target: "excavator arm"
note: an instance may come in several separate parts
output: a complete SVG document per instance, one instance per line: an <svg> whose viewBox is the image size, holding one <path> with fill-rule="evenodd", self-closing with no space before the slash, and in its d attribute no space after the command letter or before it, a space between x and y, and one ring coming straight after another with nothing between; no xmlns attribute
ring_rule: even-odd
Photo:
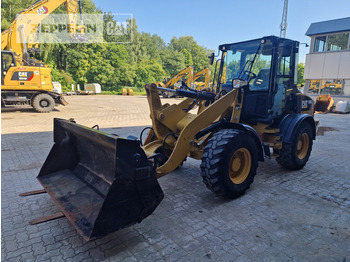
<svg viewBox="0 0 350 262"><path fill-rule="evenodd" d="M195 81L199 78L203 76L205 76L205 81L207 84L210 80L211 73L210 68L207 67L197 72L193 77L193 81Z"/></svg>
<svg viewBox="0 0 350 262"><path fill-rule="evenodd" d="M211 73L210 68L207 67L203 69L196 73L193 77L192 82L194 82L199 78L203 76L205 76L205 80L204 84L200 85L202 88L199 89L206 88L210 88L210 83ZM197 88L198 90L198 87Z"/></svg>
<svg viewBox="0 0 350 262"><path fill-rule="evenodd" d="M192 80L193 74L193 67L191 66L189 66L187 67L179 72L179 73L174 76L166 83L165 88L168 88L172 86L178 82L181 78L187 75L186 85L190 87L191 87Z"/></svg>
<svg viewBox="0 0 350 262"><path fill-rule="evenodd" d="M84 25L76 25L78 8L81 10L81 0L39 0L21 12L18 16L12 23L9 29L6 30L1 33L1 50L8 50L14 52L18 63L22 65L23 59L27 59L28 50L38 45L37 39L34 39L33 35L37 30L41 22L49 15L60 6L65 3L68 16L68 24L71 37L75 37L77 30L82 34L84 33Z"/></svg>

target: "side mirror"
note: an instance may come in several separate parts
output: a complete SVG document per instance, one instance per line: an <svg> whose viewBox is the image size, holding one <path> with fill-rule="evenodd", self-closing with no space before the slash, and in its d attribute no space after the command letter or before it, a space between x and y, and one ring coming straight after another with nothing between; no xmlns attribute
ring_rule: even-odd
<svg viewBox="0 0 350 262"><path fill-rule="evenodd" d="M208 57L209 59L209 64L212 65L213 65L215 56L215 53L210 53L212 54Z"/></svg>
<svg viewBox="0 0 350 262"><path fill-rule="evenodd" d="M11 67L14 67L14 63L11 63Z"/></svg>

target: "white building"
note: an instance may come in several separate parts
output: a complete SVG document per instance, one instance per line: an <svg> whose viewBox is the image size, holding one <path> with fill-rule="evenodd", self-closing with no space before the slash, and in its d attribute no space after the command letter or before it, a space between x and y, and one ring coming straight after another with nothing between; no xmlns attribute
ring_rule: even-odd
<svg viewBox="0 0 350 262"><path fill-rule="evenodd" d="M307 36L311 37L310 50L306 56L304 76L305 82L305 90L311 93L315 93L337 95L350 95L350 17L345 18L321 22L312 23L306 33Z"/></svg>

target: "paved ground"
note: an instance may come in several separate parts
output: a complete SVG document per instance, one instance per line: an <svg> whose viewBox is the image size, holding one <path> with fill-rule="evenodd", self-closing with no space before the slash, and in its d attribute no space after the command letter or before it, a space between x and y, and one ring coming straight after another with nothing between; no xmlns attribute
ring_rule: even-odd
<svg viewBox="0 0 350 262"><path fill-rule="evenodd" d="M108 131L122 135L132 134L138 135L143 126L150 125L148 106L144 97L99 96L67 97L70 104L66 107L58 107L58 111L47 114L34 113L31 109L16 110L8 109L2 111L2 175L1 198L2 202L1 253L3 261L318 261L350 261L350 171L348 167L350 150L350 115L330 114L316 116L320 119L322 127L332 127L337 130L323 132L323 136L317 136L310 160L303 170L295 172L286 171L273 160L267 160L259 165L257 176L250 190L242 197L234 201L230 201L217 197L204 187L200 176L199 161L191 160L186 161L184 166L159 180L166 197L153 214L140 224L124 229L99 240L86 243L76 233L74 229L65 218L33 226L28 225L29 220L59 211L47 195L41 195L19 198L18 193L41 188L35 178L52 145L52 117L73 118L79 123L90 126L97 124Z"/></svg>

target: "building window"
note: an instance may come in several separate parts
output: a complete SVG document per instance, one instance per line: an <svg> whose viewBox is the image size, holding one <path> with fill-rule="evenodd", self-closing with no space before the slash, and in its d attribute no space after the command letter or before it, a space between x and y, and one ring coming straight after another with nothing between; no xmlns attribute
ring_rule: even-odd
<svg viewBox="0 0 350 262"><path fill-rule="evenodd" d="M308 91L309 93L324 94L339 95L342 93L343 81L344 80L338 79L335 79L331 80L311 80L310 82L310 86Z"/></svg>
<svg viewBox="0 0 350 262"><path fill-rule="evenodd" d="M316 37L315 40L314 48L314 52L321 52L325 51L326 42L327 38L327 36L318 36L320 37Z"/></svg>
<svg viewBox="0 0 350 262"><path fill-rule="evenodd" d="M315 37L313 52L337 51L349 49L349 34L348 32L346 33L334 34Z"/></svg>
<svg viewBox="0 0 350 262"><path fill-rule="evenodd" d="M349 37L349 33L342 33L344 34L339 34L329 35L327 41L327 51L336 51L343 50L347 49Z"/></svg>

